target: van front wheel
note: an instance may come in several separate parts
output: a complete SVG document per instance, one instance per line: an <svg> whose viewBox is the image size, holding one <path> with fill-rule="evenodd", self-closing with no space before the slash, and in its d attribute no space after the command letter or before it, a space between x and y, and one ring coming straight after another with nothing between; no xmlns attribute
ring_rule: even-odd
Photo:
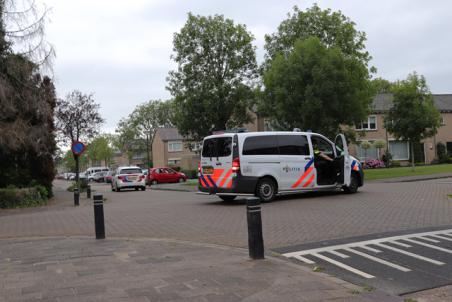
<svg viewBox="0 0 452 302"><path fill-rule="evenodd" d="M260 180L257 186L256 192L256 196L259 197L262 202L267 202L271 201L275 198L276 192L276 186L275 182L271 179L267 178L263 178L265 179Z"/></svg>
<svg viewBox="0 0 452 302"><path fill-rule="evenodd" d="M359 182L358 178L356 174L352 173L350 181L350 185L348 186L344 186L343 188L345 193L349 194L356 193L358 190L359 185L358 181Z"/></svg>

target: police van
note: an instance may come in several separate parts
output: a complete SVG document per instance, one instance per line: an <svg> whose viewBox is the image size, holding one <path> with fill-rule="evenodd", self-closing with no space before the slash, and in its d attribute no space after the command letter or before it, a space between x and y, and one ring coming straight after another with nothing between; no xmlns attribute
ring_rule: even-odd
<svg viewBox="0 0 452 302"><path fill-rule="evenodd" d="M198 188L200 194L215 194L225 201L231 201L238 196L257 196L263 201L271 201L278 195L310 191L343 189L346 193L355 193L363 185L364 177L361 165L357 159L349 155L345 137L342 133L337 136L334 143L324 136L316 133L295 131L291 132L273 132L264 132L223 133L209 136L204 138L200 163L198 169Z"/></svg>

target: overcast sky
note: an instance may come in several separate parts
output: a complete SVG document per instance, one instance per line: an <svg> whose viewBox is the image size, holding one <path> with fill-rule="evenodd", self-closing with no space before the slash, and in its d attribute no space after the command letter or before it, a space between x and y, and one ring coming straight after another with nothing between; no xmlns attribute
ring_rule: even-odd
<svg viewBox="0 0 452 302"><path fill-rule="evenodd" d="M179 31L186 21L188 11L200 15L222 14L238 23L245 24L255 37L258 59L261 63L264 53L264 35L275 32L279 24L296 5L303 9L317 2L322 9L329 8L340 10L354 21L357 29L367 33L367 49L373 57L372 63L378 70L377 76L391 80L402 79L414 70L425 76L432 93L452 93L452 42L449 36L452 31L451 17L452 1L377 0L371 1L353 0L317 1L217 0L213 1L167 0L162 1L150 0L119 1L115 0L40 0L51 8L50 22L47 26L47 40L55 46L57 56L54 66L54 74L58 96L63 97L71 90L78 89L85 93L94 93L96 101L101 104L101 114L107 120L102 131L113 132L119 119L128 115L136 105L152 99L169 99L170 95L165 88L168 71L176 67L171 60L173 33Z"/></svg>

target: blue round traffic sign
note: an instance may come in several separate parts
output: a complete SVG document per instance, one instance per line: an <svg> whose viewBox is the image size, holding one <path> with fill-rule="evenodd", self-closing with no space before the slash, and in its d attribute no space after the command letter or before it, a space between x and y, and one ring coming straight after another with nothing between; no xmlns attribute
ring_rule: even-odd
<svg viewBox="0 0 452 302"><path fill-rule="evenodd" d="M72 151L75 155L79 155L82 154L85 150L86 147L85 146L82 142L77 141L73 141L71 149Z"/></svg>

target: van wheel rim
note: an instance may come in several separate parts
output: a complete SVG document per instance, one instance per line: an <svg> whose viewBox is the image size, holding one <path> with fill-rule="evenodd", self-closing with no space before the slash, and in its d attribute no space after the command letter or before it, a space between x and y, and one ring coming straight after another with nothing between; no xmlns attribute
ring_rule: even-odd
<svg viewBox="0 0 452 302"><path fill-rule="evenodd" d="M268 184L263 184L261 187L261 195L266 198L270 197L273 193L273 191L272 187Z"/></svg>

